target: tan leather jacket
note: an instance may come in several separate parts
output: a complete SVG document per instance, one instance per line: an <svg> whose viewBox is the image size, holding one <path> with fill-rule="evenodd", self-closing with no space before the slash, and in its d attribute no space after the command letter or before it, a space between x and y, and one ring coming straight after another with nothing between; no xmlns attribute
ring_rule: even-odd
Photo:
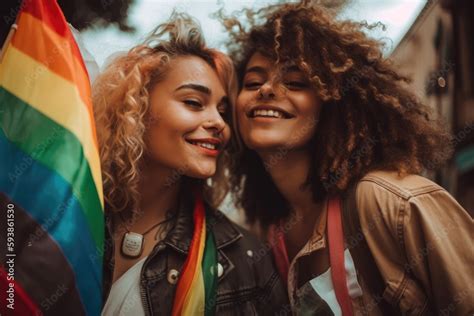
<svg viewBox="0 0 474 316"><path fill-rule="evenodd" d="M474 315L474 278L473 219L444 189L427 179L416 175L401 177L395 172L378 171L369 173L357 183L353 208L357 208L361 227L368 251L373 257L374 269L362 273L361 267L367 259L364 253L358 253L350 246L361 241L356 236L346 237L346 244L354 260L357 277L363 294L352 298L354 315L388 315L381 305L391 306L394 315ZM309 282L302 286L300 274L309 273L302 268L318 266L317 271L310 271L311 279L328 269L326 232L326 214L315 225L313 235L308 242L292 261L288 276L288 289L294 314L307 314L309 306L313 306L312 310L321 314L331 314L329 309L314 304L317 299L303 296L314 295L314 291L307 291ZM368 280L378 271L382 290L379 295L371 291Z"/></svg>

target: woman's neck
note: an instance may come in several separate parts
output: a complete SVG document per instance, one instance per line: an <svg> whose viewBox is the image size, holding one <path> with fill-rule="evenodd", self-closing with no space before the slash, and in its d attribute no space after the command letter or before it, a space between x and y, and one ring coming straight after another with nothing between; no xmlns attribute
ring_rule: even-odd
<svg viewBox="0 0 474 316"><path fill-rule="evenodd" d="M309 152L301 150L302 151L289 151L283 155L280 153L265 153L260 155L267 169L279 191L290 205L293 211L298 215L304 216L309 212L314 212L314 203L311 189L309 186L303 187L307 177L311 162Z"/></svg>
<svg viewBox="0 0 474 316"><path fill-rule="evenodd" d="M285 225L286 245L290 261L306 243L313 233L315 224L321 213L322 203L318 203L314 202L311 188L309 186L303 187L307 177L311 162L309 153L302 151L288 152L285 156L268 154L260 155L264 162L277 188L289 204L293 218L289 219L290 226ZM272 159L272 157L281 157L278 159Z"/></svg>
<svg viewBox="0 0 474 316"><path fill-rule="evenodd" d="M153 224L164 220L167 216L168 211L176 208L179 197L179 193L182 180L180 175L174 171L157 164L151 163L144 163L141 170L141 177L138 188L140 197L139 204L140 211L133 221L133 227L140 229L145 229Z"/></svg>

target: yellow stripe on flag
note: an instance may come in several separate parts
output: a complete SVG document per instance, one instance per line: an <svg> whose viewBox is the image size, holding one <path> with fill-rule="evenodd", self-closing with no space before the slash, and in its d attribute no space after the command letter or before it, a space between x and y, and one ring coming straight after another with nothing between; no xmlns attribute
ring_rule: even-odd
<svg viewBox="0 0 474 316"><path fill-rule="evenodd" d="M91 120L87 108L80 96L76 86L72 83L51 71L47 67L10 45L7 49L3 60L0 66L0 85L13 94L31 106L73 133L82 144L85 156L89 164L97 191L103 208L103 200L102 183L100 169L100 160L97 148L94 143ZM55 97L51 99L51 92L53 89L55 93ZM68 106L75 103L76 107Z"/></svg>

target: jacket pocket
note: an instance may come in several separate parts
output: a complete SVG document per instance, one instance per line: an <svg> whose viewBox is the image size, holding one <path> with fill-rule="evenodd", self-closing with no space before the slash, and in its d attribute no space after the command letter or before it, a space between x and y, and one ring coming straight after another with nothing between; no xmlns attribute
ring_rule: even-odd
<svg viewBox="0 0 474 316"><path fill-rule="evenodd" d="M217 303L216 308L216 315L221 316L219 315L228 316L245 316L250 315L248 316L258 315L255 305L253 301L246 301L242 302L235 302Z"/></svg>
<svg viewBox="0 0 474 316"><path fill-rule="evenodd" d="M388 286L385 290L383 294L384 299L393 305L398 306L403 316L404 315L411 316L426 315L430 315L428 308L428 300L426 295L422 288L418 284L415 280L411 279L406 273L403 279L399 286L395 288Z"/></svg>
<svg viewBox="0 0 474 316"><path fill-rule="evenodd" d="M222 286L218 288L216 300L216 315L257 315L256 307L255 306L256 298L258 298L258 289L255 287L246 288L242 288L237 290L227 288Z"/></svg>

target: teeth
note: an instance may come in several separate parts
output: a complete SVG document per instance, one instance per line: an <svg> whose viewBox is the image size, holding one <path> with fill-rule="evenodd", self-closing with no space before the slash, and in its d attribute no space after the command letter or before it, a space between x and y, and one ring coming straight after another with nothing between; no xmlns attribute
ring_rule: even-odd
<svg viewBox="0 0 474 316"><path fill-rule="evenodd" d="M199 146L205 148L209 149L214 150L216 149L216 145L211 143L199 142L195 142L194 144Z"/></svg>
<svg viewBox="0 0 474 316"><path fill-rule="evenodd" d="M256 116L263 117L270 117L281 118L284 116L282 112L275 110L254 110L253 113L253 117L258 117Z"/></svg>

